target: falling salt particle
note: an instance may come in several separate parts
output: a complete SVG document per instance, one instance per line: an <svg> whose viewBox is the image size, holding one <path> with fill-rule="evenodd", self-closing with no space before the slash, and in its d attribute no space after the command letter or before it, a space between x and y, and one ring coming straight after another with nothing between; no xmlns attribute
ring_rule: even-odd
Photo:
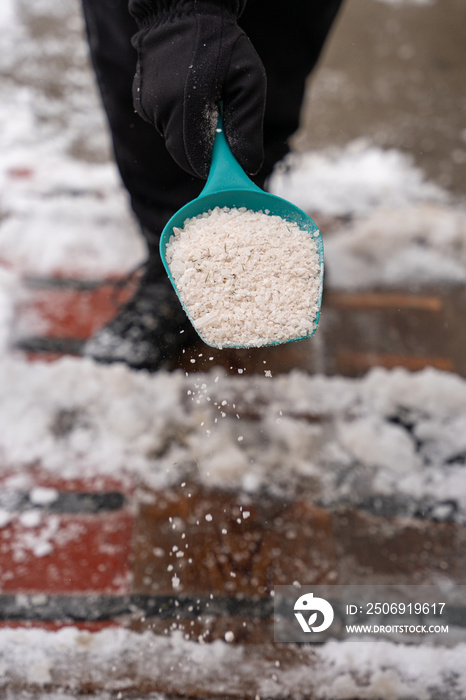
<svg viewBox="0 0 466 700"><path fill-rule="evenodd" d="M169 564L167 567L167 571L173 571L173 564Z"/></svg>
<svg viewBox="0 0 466 700"><path fill-rule="evenodd" d="M36 557L41 558L46 556L53 552L53 548L50 542L43 541L45 542L39 542L35 545L33 549L33 553Z"/></svg>
<svg viewBox="0 0 466 700"><path fill-rule="evenodd" d="M238 439L238 441L243 441L244 437L243 436L239 436Z"/></svg>
<svg viewBox="0 0 466 700"><path fill-rule="evenodd" d="M12 518L12 514L7 511L3 509L0 509L0 529L5 527L11 522Z"/></svg>
<svg viewBox="0 0 466 700"><path fill-rule="evenodd" d="M59 496L59 492L55 488L40 487L36 487L30 492L29 496L29 500L35 505L40 505L44 506L49 505L57 500Z"/></svg>
<svg viewBox="0 0 466 700"><path fill-rule="evenodd" d="M205 520L209 522L213 519L211 514L206 514L205 516Z"/></svg>
<svg viewBox="0 0 466 700"><path fill-rule="evenodd" d="M239 373L237 374L242 374L244 370L240 368L238 368L237 372Z"/></svg>
<svg viewBox="0 0 466 700"><path fill-rule="evenodd" d="M191 363L195 363L196 361L196 359L195 358L191 358L190 361Z"/></svg>
<svg viewBox="0 0 466 700"><path fill-rule="evenodd" d="M216 384L219 380L219 376L216 376L214 380L214 381Z"/></svg>
<svg viewBox="0 0 466 700"><path fill-rule="evenodd" d="M270 370L266 370L265 373L265 377L271 378L272 376L272 372Z"/></svg>
<svg viewBox="0 0 466 700"><path fill-rule="evenodd" d="M248 511L243 511L243 513L242 514L244 519L246 519L250 517L250 512Z"/></svg>
<svg viewBox="0 0 466 700"><path fill-rule="evenodd" d="M234 572L230 572L230 576L233 578L236 578L236 573Z"/></svg>
<svg viewBox="0 0 466 700"><path fill-rule="evenodd" d="M41 521L41 512L34 510L30 510L32 511L27 511L20 515L19 520L21 524L25 527L29 528L33 528L38 527Z"/></svg>
<svg viewBox="0 0 466 700"><path fill-rule="evenodd" d="M221 531L222 534L227 534L228 530L227 532L227 529L223 528Z"/></svg>
<svg viewBox="0 0 466 700"><path fill-rule="evenodd" d="M236 522L239 524L243 523L242 522L241 518L237 518Z"/></svg>
<svg viewBox="0 0 466 700"><path fill-rule="evenodd" d="M172 578L172 584L173 588L177 589L180 585L180 581L179 577L175 574L174 575Z"/></svg>
<svg viewBox="0 0 466 700"><path fill-rule="evenodd" d="M163 557L165 553L163 549L159 547L155 547L152 551L154 555L155 556L159 558Z"/></svg>

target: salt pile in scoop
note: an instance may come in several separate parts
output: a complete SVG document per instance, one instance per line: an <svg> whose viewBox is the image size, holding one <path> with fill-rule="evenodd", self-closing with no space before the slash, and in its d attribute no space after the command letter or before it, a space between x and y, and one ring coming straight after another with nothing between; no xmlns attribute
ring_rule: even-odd
<svg viewBox="0 0 466 700"><path fill-rule="evenodd" d="M166 247L166 259L180 298L195 328L206 343L218 347L258 347L286 342L306 337L313 333L320 305L321 266L315 238L295 224L275 215L241 208L216 208L185 221L183 228L176 228Z"/></svg>

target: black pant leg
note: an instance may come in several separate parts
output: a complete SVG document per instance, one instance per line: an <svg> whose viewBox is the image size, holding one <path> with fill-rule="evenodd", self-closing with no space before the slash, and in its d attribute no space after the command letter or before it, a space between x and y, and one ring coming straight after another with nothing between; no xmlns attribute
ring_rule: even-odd
<svg viewBox="0 0 466 700"><path fill-rule="evenodd" d="M130 41L137 30L135 22L129 13L127 0L82 0L87 33L92 61L110 127L115 157L122 178L131 198L131 205L144 231L151 249L158 247L158 237L166 222L179 208L198 195L202 188L203 182L185 173L174 161L166 149L164 140L151 125L145 122L135 113L132 98L132 84L136 66L137 54Z"/></svg>
<svg viewBox="0 0 466 700"><path fill-rule="evenodd" d="M136 63L136 52L131 43L131 38L136 31L136 25L127 8L127 0L82 0L91 56L110 127L116 161L124 183L129 192L133 209L147 235L150 247L156 247L159 233L172 214L201 191L203 182L187 174L175 163L166 149L163 138L134 112L132 100L132 84ZM306 80L315 65L342 0L248 0L245 11L240 19L240 24L248 35L263 61L267 74L268 87L264 127L265 157L264 166L254 180L261 186L274 166L289 151L288 140L298 127Z"/></svg>
<svg viewBox="0 0 466 700"><path fill-rule="evenodd" d="M239 23L250 39L261 58L265 67L267 76L267 96L264 125L265 162L260 174L262 180L271 173L275 164L289 152L288 140L299 127L300 115L307 79L316 65L326 39L343 0L248 0L245 11L239 19Z"/></svg>

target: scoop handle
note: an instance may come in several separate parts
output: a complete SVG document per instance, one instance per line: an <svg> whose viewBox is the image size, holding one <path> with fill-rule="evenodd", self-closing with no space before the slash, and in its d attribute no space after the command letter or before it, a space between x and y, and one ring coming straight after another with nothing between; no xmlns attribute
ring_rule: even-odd
<svg viewBox="0 0 466 700"><path fill-rule="evenodd" d="M250 190L264 192L251 181L232 153L225 138L223 127L222 105L220 103L218 119L212 153L211 164L208 179L200 196L209 195L230 190Z"/></svg>

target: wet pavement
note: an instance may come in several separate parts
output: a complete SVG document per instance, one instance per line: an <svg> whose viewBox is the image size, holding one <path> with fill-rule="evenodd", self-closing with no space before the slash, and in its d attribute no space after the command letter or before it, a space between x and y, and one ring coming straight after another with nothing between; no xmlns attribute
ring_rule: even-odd
<svg viewBox="0 0 466 700"><path fill-rule="evenodd" d="M464 39L464 28L466 24L466 4L461 0L435 0L423 2L384 2L380 0L346 0L323 56L318 70L311 80L301 130L295 140L297 149L305 149L344 144L354 139L366 139L385 148L395 148L410 154L428 177L461 196L466 195L466 43Z"/></svg>

